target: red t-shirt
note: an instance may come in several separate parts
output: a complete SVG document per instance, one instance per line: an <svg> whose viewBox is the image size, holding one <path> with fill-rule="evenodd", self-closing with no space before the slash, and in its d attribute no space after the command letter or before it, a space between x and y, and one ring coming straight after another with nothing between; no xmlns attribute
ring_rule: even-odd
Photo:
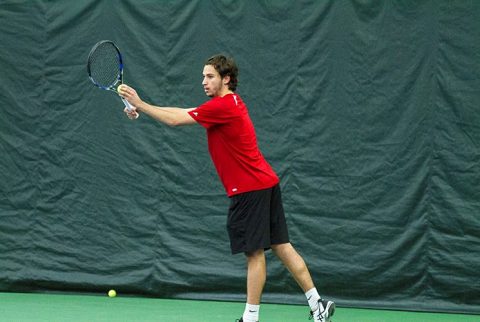
<svg viewBox="0 0 480 322"><path fill-rule="evenodd" d="M270 188L277 184L279 180L277 176L263 156L258 147L255 131L246 106L240 97L236 94L228 94L223 97L215 97L188 113L198 122L207 129L208 147L213 163L229 197L241 193Z"/></svg>

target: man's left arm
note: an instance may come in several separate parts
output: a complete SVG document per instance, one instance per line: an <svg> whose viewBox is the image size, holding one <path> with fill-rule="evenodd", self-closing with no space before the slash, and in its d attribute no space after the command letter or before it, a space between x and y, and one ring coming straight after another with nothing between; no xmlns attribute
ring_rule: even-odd
<svg viewBox="0 0 480 322"><path fill-rule="evenodd" d="M118 90L120 96L126 99L134 108L132 111L125 109L128 117L132 119L134 118L136 112L141 112L146 114L158 121L171 126L175 126L188 125L198 123L190 115L188 112L196 108L165 107L157 106L147 103L142 100L134 89L124 84Z"/></svg>

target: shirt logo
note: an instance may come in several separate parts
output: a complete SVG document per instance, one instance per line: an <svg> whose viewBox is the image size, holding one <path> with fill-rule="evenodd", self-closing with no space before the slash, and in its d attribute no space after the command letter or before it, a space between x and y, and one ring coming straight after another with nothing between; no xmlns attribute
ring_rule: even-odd
<svg viewBox="0 0 480 322"><path fill-rule="evenodd" d="M237 188L233 188L232 191L232 192L236 192L238 189Z"/></svg>
<svg viewBox="0 0 480 322"><path fill-rule="evenodd" d="M194 112L192 113L196 116L198 116L198 112Z"/></svg>

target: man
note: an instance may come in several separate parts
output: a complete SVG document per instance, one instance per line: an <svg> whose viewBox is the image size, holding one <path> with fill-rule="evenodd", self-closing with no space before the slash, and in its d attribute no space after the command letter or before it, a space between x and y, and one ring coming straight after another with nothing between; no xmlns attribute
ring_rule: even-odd
<svg viewBox="0 0 480 322"><path fill-rule="evenodd" d="M171 126L188 125L197 123L206 128L210 155L231 202L228 215L227 224L232 254L244 252L247 260L247 302L240 322L258 322L261 296L266 279L266 267L265 250L271 249L287 268L306 295L314 321L329 322L335 310L335 303L320 298L305 262L290 243L282 203L278 177L264 158L257 146L255 131L246 106L236 91L238 70L234 60L221 55L215 55L206 61L203 71L203 88L210 100L196 108L160 107L145 103L133 88L123 84L119 89L119 94L130 102L134 107L133 111L124 110L129 118L135 119L138 113L144 113L161 122Z"/></svg>

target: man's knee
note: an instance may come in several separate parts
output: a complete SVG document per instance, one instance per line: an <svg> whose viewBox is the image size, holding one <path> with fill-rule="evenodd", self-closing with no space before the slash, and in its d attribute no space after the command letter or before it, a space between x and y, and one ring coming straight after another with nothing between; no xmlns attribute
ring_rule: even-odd
<svg viewBox="0 0 480 322"><path fill-rule="evenodd" d="M251 259L260 258L264 257L264 251L263 249L259 249L251 252L245 252L245 256L250 260Z"/></svg>
<svg viewBox="0 0 480 322"><path fill-rule="evenodd" d="M293 246L289 243L282 243L284 244L280 244L272 245L271 247L272 251L278 256L293 250Z"/></svg>

